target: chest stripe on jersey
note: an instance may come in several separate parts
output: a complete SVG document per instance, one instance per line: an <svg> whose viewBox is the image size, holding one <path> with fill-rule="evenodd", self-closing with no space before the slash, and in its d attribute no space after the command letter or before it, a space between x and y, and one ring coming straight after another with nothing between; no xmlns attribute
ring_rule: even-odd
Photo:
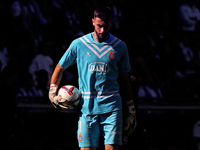
<svg viewBox="0 0 200 150"><path fill-rule="evenodd" d="M96 45L88 40L86 36L83 36L85 40L91 44L92 46L93 44L93 48L94 47L100 52L101 52L106 48L117 40L118 38L115 37L109 44L108 42L109 45L106 45L101 48L100 48Z"/></svg>
<svg viewBox="0 0 200 150"><path fill-rule="evenodd" d="M90 46L81 38L80 39L84 44L86 46L92 51L93 51L93 53L97 55L97 57L101 58L101 56Z"/></svg>
<svg viewBox="0 0 200 150"><path fill-rule="evenodd" d="M91 42L84 36L84 39L87 39L85 40L94 46L94 48L93 48L81 38L80 39L83 43L83 44L89 48L98 58L100 58L104 56L106 54L112 49L116 46L122 41L120 40L119 40L112 46L105 51L101 54L98 53L98 51L100 52L104 50L104 49L108 47L109 46L105 46L100 49L93 43ZM116 39L118 38L114 39L111 43L114 43L114 41L118 40ZM97 50L97 51L95 50L96 48Z"/></svg>

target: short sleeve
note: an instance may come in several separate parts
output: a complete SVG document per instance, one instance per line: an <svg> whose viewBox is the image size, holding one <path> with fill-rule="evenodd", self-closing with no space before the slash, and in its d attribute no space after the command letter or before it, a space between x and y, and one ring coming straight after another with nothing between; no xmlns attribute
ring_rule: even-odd
<svg viewBox="0 0 200 150"><path fill-rule="evenodd" d="M77 53L77 40L74 40L70 45L69 47L62 57L59 62L60 66L66 69L67 68L72 65L76 63Z"/></svg>
<svg viewBox="0 0 200 150"><path fill-rule="evenodd" d="M119 68L120 74L125 74L130 72L131 68L129 58L128 50L126 45L124 42L122 49L122 56L120 61Z"/></svg>

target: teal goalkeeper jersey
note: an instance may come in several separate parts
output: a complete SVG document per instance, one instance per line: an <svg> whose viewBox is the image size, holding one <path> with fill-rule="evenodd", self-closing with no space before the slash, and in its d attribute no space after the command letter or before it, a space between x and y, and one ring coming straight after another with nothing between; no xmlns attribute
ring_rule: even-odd
<svg viewBox="0 0 200 150"><path fill-rule="evenodd" d="M100 43L94 38L94 32L93 32L74 40L59 62L60 66L66 69L73 64L77 63L78 72L79 76L79 89L82 94L82 98L80 102L80 108L83 113L92 115L95 114L102 114L122 109L122 105L121 98L118 92L119 90L119 85L117 81L119 73L124 75L130 71L130 65L127 47L125 43L116 37L111 34L110 35L107 41Z"/></svg>

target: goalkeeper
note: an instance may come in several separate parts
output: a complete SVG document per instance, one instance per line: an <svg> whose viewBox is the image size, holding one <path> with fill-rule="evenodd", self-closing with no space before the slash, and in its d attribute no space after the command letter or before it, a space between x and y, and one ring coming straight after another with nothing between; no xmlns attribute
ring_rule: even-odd
<svg viewBox="0 0 200 150"><path fill-rule="evenodd" d="M63 71L76 62L79 76L79 89L82 95L79 105L80 110L78 126L77 137L79 144L80 150L96 150L99 144L100 135L103 135L104 139L105 150L117 150L119 145L122 145L122 135L123 131L129 134L133 131L136 125L136 121L133 98L132 96L128 73L131 68L130 66L128 52L126 44L121 40L109 33L111 27L113 22L113 14L112 10L106 7L96 8L92 22L94 27L94 31L73 41L58 63L52 75L49 96L51 103L56 107L60 109L68 109L63 107L59 103L59 97L55 94L62 78ZM124 123L123 125L122 102L120 94L118 93L119 89L119 85L117 81L119 76L123 82L124 86L123 88L126 93L126 104L128 113L124 119Z"/></svg>

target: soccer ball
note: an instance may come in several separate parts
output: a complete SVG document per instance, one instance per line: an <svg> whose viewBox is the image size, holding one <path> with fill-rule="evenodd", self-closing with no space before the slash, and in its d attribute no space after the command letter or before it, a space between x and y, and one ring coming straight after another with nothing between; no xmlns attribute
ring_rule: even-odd
<svg viewBox="0 0 200 150"><path fill-rule="evenodd" d="M66 85L64 86L63 86L59 89L58 94L58 96L62 98L62 101L59 102L60 104L69 108L69 110L75 109L79 103L81 94L80 92L75 86L71 85Z"/></svg>

